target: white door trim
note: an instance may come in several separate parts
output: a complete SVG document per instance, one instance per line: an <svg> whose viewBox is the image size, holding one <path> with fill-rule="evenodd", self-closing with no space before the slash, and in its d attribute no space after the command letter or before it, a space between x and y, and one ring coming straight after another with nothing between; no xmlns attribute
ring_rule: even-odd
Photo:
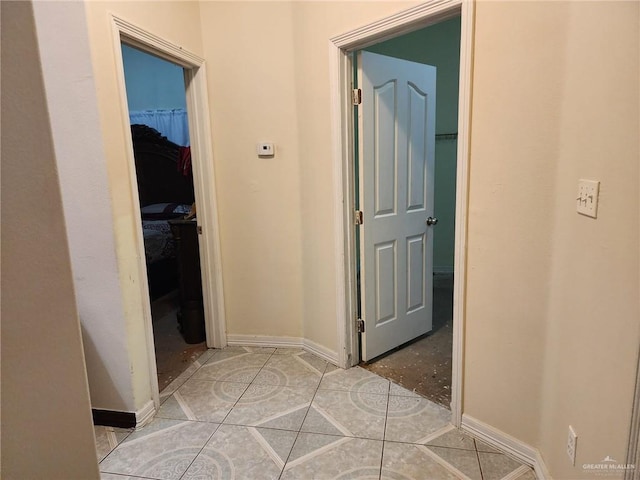
<svg viewBox="0 0 640 480"><path fill-rule="evenodd" d="M226 331L217 202L215 192L215 178L212 149L205 60L196 55L115 15L111 15L114 48L123 126L127 128L126 137L131 191L135 210L139 212L139 205L132 140L128 127L130 123L121 47L121 41L180 65L184 68L187 106L191 145L193 159L194 188L198 211L198 223L203 232L199 240L207 346L217 348L227 346ZM136 226L138 257L139 261L137 266L141 280L139 287L145 325L145 339L148 358L151 389L155 406L159 408L159 397L151 313L140 215L133 215Z"/></svg>
<svg viewBox="0 0 640 480"><path fill-rule="evenodd" d="M639 465L640 461L640 353L639 351L638 361L636 369L636 381L633 402L631 421L627 448L626 465ZM626 469L624 473L624 480L640 480L640 469L635 468L633 469Z"/></svg>
<svg viewBox="0 0 640 480"><path fill-rule="evenodd" d="M347 368L358 363L358 342L354 319L356 314L355 250L354 199L353 119L350 95L352 80L352 65L350 52L457 16L461 16L461 33L456 201L454 281L452 384L452 423L459 428L462 421L462 392L464 331L466 288L466 265L468 198L468 178L473 46L474 0L432 0L330 39L329 46L334 188L334 212L336 229L334 241L337 262L336 267L336 277L338 348L340 366Z"/></svg>

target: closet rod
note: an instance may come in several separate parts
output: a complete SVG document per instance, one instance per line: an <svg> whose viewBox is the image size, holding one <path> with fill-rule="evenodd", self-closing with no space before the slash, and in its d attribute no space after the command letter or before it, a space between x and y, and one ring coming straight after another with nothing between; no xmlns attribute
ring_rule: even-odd
<svg viewBox="0 0 640 480"><path fill-rule="evenodd" d="M457 131L454 133L450 133L436 134L435 136L437 141L438 140L453 140L457 139L458 135Z"/></svg>

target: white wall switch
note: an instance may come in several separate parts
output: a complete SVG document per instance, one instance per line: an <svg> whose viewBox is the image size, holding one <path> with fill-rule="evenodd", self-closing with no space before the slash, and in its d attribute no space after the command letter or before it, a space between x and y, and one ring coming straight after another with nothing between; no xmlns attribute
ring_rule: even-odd
<svg viewBox="0 0 640 480"><path fill-rule="evenodd" d="M567 443L567 453L573 465L575 465L577 446L577 435L575 431L571 425L569 425Z"/></svg>
<svg viewBox="0 0 640 480"><path fill-rule="evenodd" d="M257 153L259 157L270 157L274 156L275 152L275 148L273 143L258 143L257 146Z"/></svg>
<svg viewBox="0 0 640 480"><path fill-rule="evenodd" d="M578 194L576 200L576 206L577 212L586 216L597 218L597 211L599 191L599 181L579 179L579 183Z"/></svg>

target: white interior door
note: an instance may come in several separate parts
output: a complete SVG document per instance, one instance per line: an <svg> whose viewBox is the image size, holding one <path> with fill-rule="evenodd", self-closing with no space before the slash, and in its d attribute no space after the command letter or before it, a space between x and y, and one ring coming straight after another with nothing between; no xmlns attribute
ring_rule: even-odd
<svg viewBox="0 0 640 480"><path fill-rule="evenodd" d="M427 219L434 216L433 200L434 196L435 116L436 67L361 51L358 60L360 85L362 90L362 102L359 108L359 146L360 208L363 212L360 240L360 266L362 313L365 326L361 341L363 362L371 359L432 330L432 285L433 227L427 224Z"/></svg>

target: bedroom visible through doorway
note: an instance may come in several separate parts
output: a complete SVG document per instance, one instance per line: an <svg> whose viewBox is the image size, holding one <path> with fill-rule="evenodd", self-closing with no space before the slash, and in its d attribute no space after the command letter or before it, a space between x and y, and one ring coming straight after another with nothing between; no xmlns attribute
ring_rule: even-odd
<svg viewBox="0 0 640 480"><path fill-rule="evenodd" d="M183 67L122 43L122 55L135 165L153 331L158 385L160 391L185 370L206 348L206 341L197 225L195 219L195 197Z"/></svg>
<svg viewBox="0 0 640 480"><path fill-rule="evenodd" d="M413 97L409 96L411 121L396 120L403 129L411 129L420 115L427 115L427 108L416 117L418 100L430 109L435 106L435 131L425 144L433 143L433 171L420 170L417 181L404 179L397 166L384 170L383 145L376 136L381 134L384 119L373 120L378 129L368 131L362 122L362 106L356 107L354 143L356 210L364 210L364 225L359 225L355 230L357 284L367 292L365 275L369 274L369 299L358 296L360 318L365 319L365 331L360 336L362 366L449 408L451 402L453 319L453 276L454 266L459 79L460 65L460 16L368 47L364 51L381 55L383 73L394 77L394 72L386 72L397 60L385 62L385 57L416 64L430 65L436 69L435 103L420 87L410 83L415 89ZM424 321L432 322L423 329L411 328L419 334L406 334L408 340L394 345L390 350L362 352L367 333L390 326L403 310L413 313L428 309ZM406 240L407 248L403 251L404 240L376 240L370 244L364 243L365 226L379 219L392 219L404 208L412 215L420 216L421 228L419 237L412 233ZM390 84L385 80L371 86L370 91L362 90L362 102L375 101L378 114ZM367 83L356 51L353 56L355 85L365 88ZM425 190L422 203L410 198L410 190L418 185L432 185L430 195ZM380 211L367 216L365 188L371 188L373 205ZM404 270L402 264L409 266L412 255L424 259L415 269ZM382 207L386 181L389 187L390 210ZM369 140L375 143L372 154L367 153L366 135L374 135ZM418 150L409 137L409 158ZM403 93L398 90L391 98L400 103ZM391 183L385 172L399 172ZM393 153L402 156L398 146L394 144ZM432 175L431 183L419 179ZM423 253L432 248L432 259ZM416 290L413 286L418 280L422 287ZM385 288L385 272L389 273ZM368 256L364 249L372 249ZM393 108L401 108L397 102ZM367 177L371 185L367 187Z"/></svg>

